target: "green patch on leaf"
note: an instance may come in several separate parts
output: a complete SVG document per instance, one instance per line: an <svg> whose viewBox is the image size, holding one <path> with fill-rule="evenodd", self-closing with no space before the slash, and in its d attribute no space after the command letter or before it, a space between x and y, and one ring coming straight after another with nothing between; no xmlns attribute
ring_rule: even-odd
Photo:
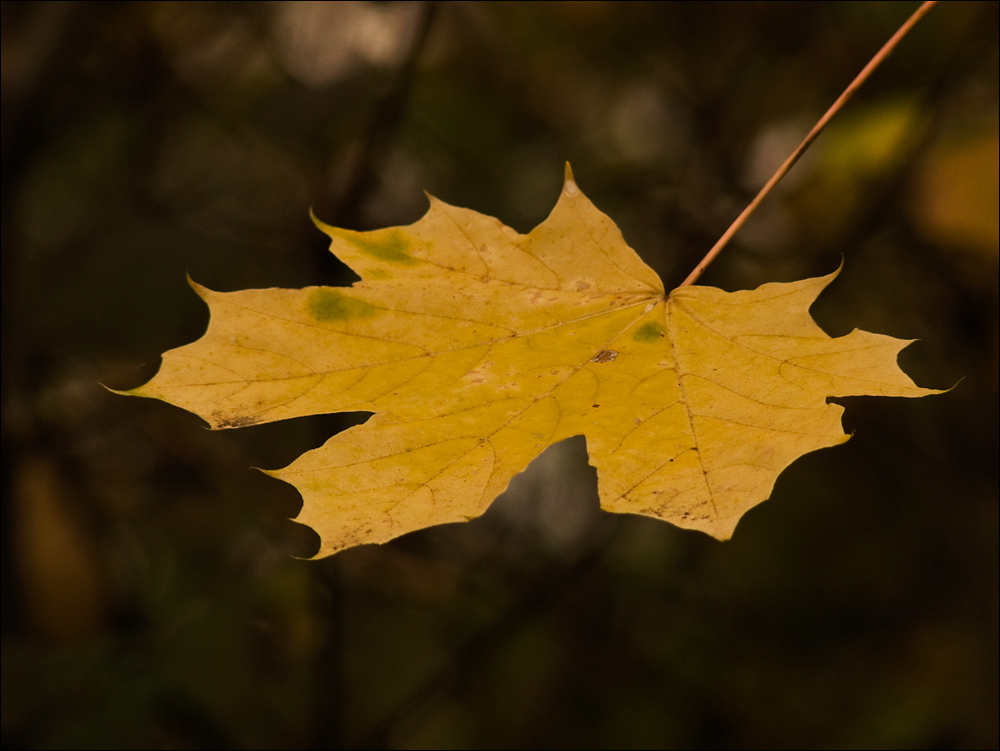
<svg viewBox="0 0 1000 751"><path fill-rule="evenodd" d="M379 309L365 302L352 297L337 289L320 287L311 291L307 297L306 308L309 314L316 320L322 322L329 322L372 317L377 314Z"/></svg>
<svg viewBox="0 0 1000 751"><path fill-rule="evenodd" d="M664 325L651 321L644 324L637 329L633 337L635 341L642 342L650 342L656 340L662 336L665 331Z"/></svg>
<svg viewBox="0 0 1000 751"><path fill-rule="evenodd" d="M352 244L359 250L364 253L385 262L401 265L414 265L420 263L419 259L411 257L412 244L406 236L398 229L392 229L379 233L364 233L344 232L340 235ZM373 234L377 237L372 238Z"/></svg>

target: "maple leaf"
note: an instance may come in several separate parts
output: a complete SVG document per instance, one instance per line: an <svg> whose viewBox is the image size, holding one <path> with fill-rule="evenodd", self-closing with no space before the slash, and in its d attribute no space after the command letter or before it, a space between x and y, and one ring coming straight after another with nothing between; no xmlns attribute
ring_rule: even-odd
<svg viewBox="0 0 1000 751"><path fill-rule="evenodd" d="M564 188L550 217L524 236L495 219L430 198L428 214L411 226L357 233L316 222L332 239L331 250L362 278L350 288L269 289L219 293L191 283L212 309L208 331L199 341L165 353L160 371L148 384L127 393L166 400L198 414L214 428L236 427L320 413L361 410L376 413L365 423L343 431L272 475L296 486L305 501L299 519L322 536L321 557L352 545L383 542L422 527L476 518L545 447L574 435L585 435L604 510L647 515L726 540L745 511L767 498L780 471L806 452L845 442L839 405L827 403L827 396L871 395L916 397L941 392L916 387L895 361L909 341L856 330L832 339L811 318L807 309L837 274L732 293L709 287L680 287L666 297L660 278L626 245L616 225L581 193L567 165Z"/></svg>

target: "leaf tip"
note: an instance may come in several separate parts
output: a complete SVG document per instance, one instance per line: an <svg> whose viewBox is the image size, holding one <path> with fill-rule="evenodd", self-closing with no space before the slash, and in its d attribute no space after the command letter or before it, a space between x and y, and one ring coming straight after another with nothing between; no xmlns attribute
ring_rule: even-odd
<svg viewBox="0 0 1000 751"><path fill-rule="evenodd" d="M571 166L568 161L565 166L564 181L564 185L563 189L566 194L572 196L579 193L579 189L575 181Z"/></svg>
<svg viewBox="0 0 1000 751"><path fill-rule="evenodd" d="M314 212L312 207L309 208L309 213L310 218L316 227L325 234L333 238L336 228L324 222L318 218Z"/></svg>
<svg viewBox="0 0 1000 751"><path fill-rule="evenodd" d="M843 255L842 254L840 262L837 268L831 272L815 279L820 283L820 292L824 289L838 277L843 270L845 263Z"/></svg>
<svg viewBox="0 0 1000 751"><path fill-rule="evenodd" d="M133 389L123 390L113 388L101 382L97 382L100 387L113 394L125 396L137 396L141 394L136 393L143 387L137 387Z"/></svg>
<svg viewBox="0 0 1000 751"><path fill-rule="evenodd" d="M186 272L186 280L189 285L195 292L198 296L207 301L209 295L211 291L206 287L194 281L190 274Z"/></svg>

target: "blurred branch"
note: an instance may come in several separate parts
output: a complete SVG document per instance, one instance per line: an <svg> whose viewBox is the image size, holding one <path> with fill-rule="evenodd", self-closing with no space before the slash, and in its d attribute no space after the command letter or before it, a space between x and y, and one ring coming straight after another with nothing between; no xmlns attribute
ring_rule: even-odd
<svg viewBox="0 0 1000 751"><path fill-rule="evenodd" d="M351 227L356 225L360 206L375 187L376 181L375 164L377 154L383 153L391 142L406 113L406 109L416 77L419 59L426 46L438 9L438 4L433 0L426 0L410 49L394 83L383 97L376 102L370 124L358 154L348 186L327 221L338 226Z"/></svg>

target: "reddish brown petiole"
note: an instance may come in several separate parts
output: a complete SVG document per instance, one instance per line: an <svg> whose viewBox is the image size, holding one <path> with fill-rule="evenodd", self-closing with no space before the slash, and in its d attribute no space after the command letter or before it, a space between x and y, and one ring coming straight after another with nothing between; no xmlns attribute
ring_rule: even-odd
<svg viewBox="0 0 1000 751"><path fill-rule="evenodd" d="M882 47L832 105L770 179L683 282L679 286L683 287L693 284L721 251L769 193L791 168L833 117L893 50L899 42L932 7L937 4L937 0L929 0L922 4Z"/></svg>

